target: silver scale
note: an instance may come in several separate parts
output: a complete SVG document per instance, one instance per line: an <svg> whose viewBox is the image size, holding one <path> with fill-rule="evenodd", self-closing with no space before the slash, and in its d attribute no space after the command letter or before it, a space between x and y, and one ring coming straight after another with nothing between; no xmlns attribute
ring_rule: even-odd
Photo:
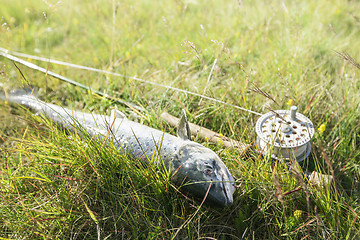
<svg viewBox="0 0 360 240"><path fill-rule="evenodd" d="M312 122L307 117L302 114L297 112L297 106L292 106L290 110L278 110L272 111L261 116L258 120L255 127L256 129L257 138L256 142L259 149L261 151L265 154L271 153L273 159L282 159L289 162L292 159L296 159L296 161L301 162L309 156L311 151L311 139L313 136L315 131Z"/></svg>

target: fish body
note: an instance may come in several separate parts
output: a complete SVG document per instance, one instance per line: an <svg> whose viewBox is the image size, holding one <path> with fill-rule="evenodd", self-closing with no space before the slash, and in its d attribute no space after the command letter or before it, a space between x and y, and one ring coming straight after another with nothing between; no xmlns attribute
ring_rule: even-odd
<svg viewBox="0 0 360 240"><path fill-rule="evenodd" d="M171 170L174 174L172 180L175 184L179 186L183 185L184 190L195 196L202 198L206 197L206 201L219 206L225 206L229 205L233 202L234 184L234 180L226 166L216 153L198 143L191 141L189 126L184 111L177 132L177 136L172 135L127 119L122 113L113 110L110 116L97 114L86 113L65 108L38 100L34 95L28 94L10 93L6 99L10 102L19 104L28 108L37 114L41 114L57 123L60 127L73 131L80 127L86 131L90 136L94 136L100 139L113 139L114 143L118 149L133 158L141 158L145 161L152 159L159 159L153 164L160 164L160 159L164 163L166 168Z"/></svg>

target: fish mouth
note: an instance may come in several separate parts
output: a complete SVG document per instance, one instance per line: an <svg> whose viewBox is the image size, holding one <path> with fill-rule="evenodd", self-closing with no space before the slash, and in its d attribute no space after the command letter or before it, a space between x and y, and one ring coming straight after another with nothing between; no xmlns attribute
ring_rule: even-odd
<svg viewBox="0 0 360 240"><path fill-rule="evenodd" d="M224 205L227 206L232 204L233 202L233 197L231 193L228 193L227 189L225 185L225 183L223 180L221 183L222 185L222 189L225 197L225 201L226 200Z"/></svg>
<svg viewBox="0 0 360 240"><path fill-rule="evenodd" d="M220 200L222 200L222 205L225 206L231 205L233 202L233 194L235 190L234 185L234 181L230 174L227 174L227 171L219 171L220 173L220 178L219 187L221 190L222 195Z"/></svg>
<svg viewBox="0 0 360 240"><path fill-rule="evenodd" d="M210 201L219 206L225 207L231 205L233 202L233 194L235 190L234 185L233 187L234 182L229 179L224 179L222 176L219 181L211 183L215 185L212 192L210 190L208 197Z"/></svg>
<svg viewBox="0 0 360 240"><path fill-rule="evenodd" d="M210 191L207 197L208 201L214 205L222 207L226 207L232 204L233 202L233 198L232 193L229 188L230 183L227 181L220 181L216 183L214 182L211 183L215 185L214 188L215 191Z"/></svg>

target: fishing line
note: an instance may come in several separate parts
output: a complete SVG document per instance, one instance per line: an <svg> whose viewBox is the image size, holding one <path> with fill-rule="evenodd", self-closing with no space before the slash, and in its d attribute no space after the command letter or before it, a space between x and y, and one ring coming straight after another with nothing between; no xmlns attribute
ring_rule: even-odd
<svg viewBox="0 0 360 240"><path fill-rule="evenodd" d="M46 69L38 66L34 64L18 58L11 55L7 53L3 52L0 51L0 55L13 61L21 64L35 70L39 71L63 81L90 91L97 94L101 96L112 100L119 103L127 106L130 108L135 109L140 111L144 111L144 109L143 108L131 103L122 100L111 96L107 94L93 89L88 86L82 84L53 72Z"/></svg>
<svg viewBox="0 0 360 240"><path fill-rule="evenodd" d="M63 80L74 85L93 91L101 96L108 95L103 93L93 90L89 87L49 71L36 65L21 59L15 57L10 55L10 53L16 56L27 58L40 61L66 66L74 68L86 70L101 73L112 75L120 77L132 79L136 81L152 85L161 87L188 94L200 97L208 100L226 105L234 108L254 114L260 116L263 114L232 104L201 94L196 93L186 90L166 85L154 82L149 81L135 77L125 75L109 71L80 65L56 60L52 60L48 58L39 57L22 53L10 51L6 49L0 47L0 55L22 64L36 70L43 72L47 74Z"/></svg>

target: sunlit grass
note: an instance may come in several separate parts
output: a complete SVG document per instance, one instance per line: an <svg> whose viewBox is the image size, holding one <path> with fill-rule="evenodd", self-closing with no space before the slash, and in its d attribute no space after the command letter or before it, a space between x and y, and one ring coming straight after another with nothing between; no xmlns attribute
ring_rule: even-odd
<svg viewBox="0 0 360 240"><path fill-rule="evenodd" d="M82 139L74 133L69 135L59 130L50 122L3 103L0 106L0 237L15 239L68 239L146 239L198 238L237 239L330 239L359 239L359 193L360 189L359 144L359 70L334 52L346 52L356 60L360 60L359 3L354 1L156 1L37 1L13 1L9 4L4 1L0 10L0 46L8 49L93 67L168 85L206 95L262 113L268 104L274 109L288 109L290 101L312 120L318 131L313 138L312 157L290 173L286 164L272 162L252 152L242 155L236 150L226 150L219 144L201 143L217 151L236 179L235 203L224 210L205 205L199 209L201 200L193 199L171 184L171 175L162 170L122 155L111 144L105 148L91 139ZM116 97L146 107L146 112L141 116L135 115L130 109L117 105L130 118L152 127L176 133L158 117L165 110L177 116L184 107L190 121L246 143L254 142L256 116L215 103L193 96L123 78L40 62L31 61L41 66ZM19 66L27 80L22 79L15 67L10 61L0 58L0 82L12 88L26 87L28 81L38 89L40 97L50 102L91 112L105 113L115 105L111 100L104 99L35 71ZM309 184L301 170L317 171L334 177L333 185L320 188ZM279 105L250 90L253 86L252 82L271 95ZM209 75L213 66L212 76L209 82Z"/></svg>

